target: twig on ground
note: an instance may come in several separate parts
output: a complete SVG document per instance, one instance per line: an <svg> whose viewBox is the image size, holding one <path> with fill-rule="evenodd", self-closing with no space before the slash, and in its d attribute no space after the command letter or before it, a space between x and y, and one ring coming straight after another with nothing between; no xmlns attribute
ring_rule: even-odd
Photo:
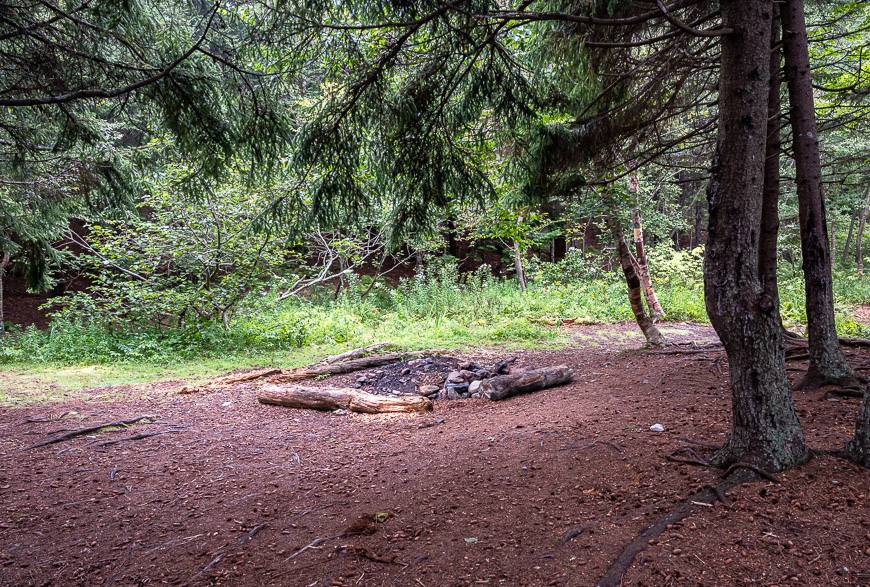
<svg viewBox="0 0 870 587"><path fill-rule="evenodd" d="M296 551L284 560L288 562L296 558L308 550L313 549L317 549L321 547L324 543L330 540L337 538L341 536L340 534L333 536L318 538L313 541L307 545Z"/></svg>

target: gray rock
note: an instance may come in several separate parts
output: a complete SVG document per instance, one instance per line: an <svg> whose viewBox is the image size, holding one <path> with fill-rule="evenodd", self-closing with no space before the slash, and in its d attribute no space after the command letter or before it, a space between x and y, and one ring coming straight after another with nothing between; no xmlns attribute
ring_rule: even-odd
<svg viewBox="0 0 870 587"><path fill-rule="evenodd" d="M663 425L659 423L656 423L651 426L650 425L650 430L657 433L663 432L665 429Z"/></svg>
<svg viewBox="0 0 870 587"><path fill-rule="evenodd" d="M431 384L422 384L417 386L417 391L418 395L423 395L427 396L440 391L440 386Z"/></svg>
<svg viewBox="0 0 870 587"><path fill-rule="evenodd" d="M448 388L446 392L446 399L451 400L460 399L461 397L459 393L453 389L452 388Z"/></svg>
<svg viewBox="0 0 870 587"><path fill-rule="evenodd" d="M447 383L445 387L448 391L452 390L458 393L467 393L469 386L467 383Z"/></svg>
<svg viewBox="0 0 870 587"><path fill-rule="evenodd" d="M348 414L348 411L344 409L337 409L332 411L333 416L334 415L343 416Z"/></svg>
<svg viewBox="0 0 870 587"><path fill-rule="evenodd" d="M447 376L446 381L449 383L461 383L465 381L460 371L451 371Z"/></svg>
<svg viewBox="0 0 870 587"><path fill-rule="evenodd" d="M479 380L473 380L469 385L468 389L469 393L474 394L479 390L480 386L483 382Z"/></svg>

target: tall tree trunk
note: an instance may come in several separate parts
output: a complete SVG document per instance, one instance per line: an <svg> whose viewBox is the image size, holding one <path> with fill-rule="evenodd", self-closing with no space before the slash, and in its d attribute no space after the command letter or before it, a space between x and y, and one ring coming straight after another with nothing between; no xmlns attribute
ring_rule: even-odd
<svg viewBox="0 0 870 587"><path fill-rule="evenodd" d="M4 302L5 304L4 287L6 270L10 262L11 257L11 253L7 252L4 252L0 261L0 335L5 334L5 321Z"/></svg>
<svg viewBox="0 0 870 587"><path fill-rule="evenodd" d="M826 384L855 386L856 382L852 370L840 348L834 318L831 257L827 232L826 213L821 181L821 168L808 49L808 43L803 0L789 0L783 4L782 15L786 78L789 91L791 121L796 172L802 257L804 274L809 343L809 368L798 388L814 389Z"/></svg>
<svg viewBox="0 0 870 587"><path fill-rule="evenodd" d="M859 212L857 210L851 214L849 226L846 238L840 258L842 263L845 263L848 258L849 250L850 249L856 222L856 218ZM832 254L836 256L836 249L832 249Z"/></svg>
<svg viewBox="0 0 870 587"><path fill-rule="evenodd" d="M694 249L702 244L702 235L704 215L703 216L704 208L704 202L700 199L695 203L694 210L694 231L693 231L691 248Z"/></svg>
<svg viewBox="0 0 870 587"><path fill-rule="evenodd" d="M868 188L864 206L860 213L860 215L856 237L855 251L856 269L858 275L863 277L863 257L862 246L865 226L868 213L868 209L870 209L870 188Z"/></svg>
<svg viewBox="0 0 870 587"><path fill-rule="evenodd" d="M666 345L666 341L652 319L647 315L643 305L640 280L636 272L632 257L624 238L621 230L613 228L616 241L618 257L627 283L629 301L638 326L644 335L648 346L655 347L662 347Z"/></svg>
<svg viewBox="0 0 870 587"><path fill-rule="evenodd" d="M854 461L863 467L870 468L870 391L865 391L864 398L861 406L856 424L856 430L854 438L847 447L847 452Z"/></svg>
<svg viewBox="0 0 870 587"><path fill-rule="evenodd" d="M645 252L643 232L639 210L636 208L632 210L633 232L633 239L635 247L637 265L636 269L651 316L652 321L655 322L659 319L664 316L664 312L657 298L651 279L649 271L648 262Z"/></svg>
<svg viewBox="0 0 870 587"><path fill-rule="evenodd" d="M762 202L758 268L763 292L770 299L777 310L776 319L782 324L779 309L779 301L777 273L779 218L781 139L780 125L781 111L781 48L779 44L781 37L778 5L774 5L774 11L771 27L770 79L769 83L765 154L763 198Z"/></svg>
<svg viewBox="0 0 870 587"><path fill-rule="evenodd" d="M770 57L773 1L746 2L738 0L722 0L721 11L724 25L734 31L722 38L719 108L719 135L716 156L708 189L709 224L705 261L705 298L708 315L728 355L732 401L732 423L730 437L713 458L720 467L737 462L748 462L773 470L782 470L805 460L808 454L800 424L795 413L786 376L782 335L776 304L763 290L758 267L767 128Z"/></svg>
<svg viewBox="0 0 870 587"><path fill-rule="evenodd" d="M514 242L512 246L515 270L518 284L521 291L525 291L527 287L527 283L522 261L521 248L518 242Z"/></svg>
<svg viewBox="0 0 870 587"><path fill-rule="evenodd" d="M780 118L782 114L782 99L780 95L782 88L782 79L780 72L782 64L781 31L778 6L774 4L771 26L770 77L767 99L767 141L765 145L764 168L764 187L761 206L761 233L758 245L758 273L764 294L770 298L777 311L775 317L783 331L782 316L779 312L779 285L776 274L777 260L779 248L779 206L780 178L779 167L782 154L782 142L780 136Z"/></svg>

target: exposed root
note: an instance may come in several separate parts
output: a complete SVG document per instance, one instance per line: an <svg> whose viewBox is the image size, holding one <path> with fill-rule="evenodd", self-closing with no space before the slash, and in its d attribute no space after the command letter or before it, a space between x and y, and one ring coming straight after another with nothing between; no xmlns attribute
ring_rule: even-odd
<svg viewBox="0 0 870 587"><path fill-rule="evenodd" d="M721 445L717 445L700 441L685 437L681 437L677 439L684 442L689 444L713 450L719 450L721 447Z"/></svg>
<svg viewBox="0 0 870 587"><path fill-rule="evenodd" d="M857 388L835 388L837 389L828 390L825 394L825 400L829 397L834 396L854 398L863 398L865 393L863 389Z"/></svg>
<svg viewBox="0 0 870 587"><path fill-rule="evenodd" d="M702 458L690 447L684 447L674 451L665 457L669 461L684 464L706 467L713 467L712 463ZM687 459L676 455L680 454L680 453L689 455Z"/></svg>
<svg viewBox="0 0 870 587"><path fill-rule="evenodd" d="M723 480L716 486L706 485L700 490L675 506L675 508L655 522L641 531L635 539L626 545L598 583L596 587L620 587L625 574L631 566L636 556L647 547L649 541L659 537L667 527L680 521L692 514L699 507L709 507L718 502L728 505L727 491L736 486L762 478L778 483L777 479L770 473L750 464L740 462L731 465L725 473ZM745 470L742 474L739 470Z"/></svg>
<svg viewBox="0 0 870 587"><path fill-rule="evenodd" d="M597 587L619 587L625 574L631 566L636 556L647 547L649 541L658 537L668 526L678 522L692 514L702 504L707 507L723 499L728 489L745 481L743 477L736 475L728 477L714 488L708 486L693 494L684 501L680 503L670 512L652 524L643 529L635 539L626 545L598 583Z"/></svg>
<svg viewBox="0 0 870 587"><path fill-rule="evenodd" d="M149 415L141 415L136 417L95 425L70 431L53 437L42 442L31 445L26 450L42 447L66 441L81 436L93 433L97 433L107 429L118 428L126 428L141 423L153 423L157 418Z"/></svg>
<svg viewBox="0 0 870 587"><path fill-rule="evenodd" d="M108 446L128 441L133 441L161 435L169 433L176 433L182 430L174 429L161 430L163 431L141 433L129 436L124 438L106 441L99 444L99 446Z"/></svg>
<svg viewBox="0 0 870 587"><path fill-rule="evenodd" d="M767 480L778 484L780 483L779 479L771 473L749 463L742 462L738 462L729 466L725 473L726 478L739 469L746 469Z"/></svg>

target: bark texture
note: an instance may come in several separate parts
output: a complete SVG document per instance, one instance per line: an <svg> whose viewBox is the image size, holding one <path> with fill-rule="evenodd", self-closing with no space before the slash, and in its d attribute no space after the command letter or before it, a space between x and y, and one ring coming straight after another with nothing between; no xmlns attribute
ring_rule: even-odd
<svg viewBox="0 0 870 587"><path fill-rule="evenodd" d="M839 346L834 319L831 254L827 231L826 213L821 180L821 168L803 0L788 0L782 6L783 40L786 76L790 103L790 118L793 135L793 147L796 166L796 174L803 269L804 273L810 359L807 373L799 388L814 389L826 384L855 385L854 374Z"/></svg>
<svg viewBox="0 0 870 587"><path fill-rule="evenodd" d="M769 83L764 175L764 182L759 250L759 274L763 291L771 300L777 311L777 316L781 324L781 317L778 312L779 302L777 270L779 219L779 203L781 182L780 171L781 147L780 128L781 106L781 49L779 45L781 34L778 6L774 5L774 10L771 26L770 74Z"/></svg>
<svg viewBox="0 0 870 587"><path fill-rule="evenodd" d="M666 345L665 339L653 321L646 313L643 304L640 281L632 261L630 252L621 231L615 230L616 236L617 252L627 285L629 301L637 323L645 337L648 345L652 347L662 347Z"/></svg>
<svg viewBox="0 0 870 587"><path fill-rule="evenodd" d="M655 292L651 279L647 257L645 251L643 231L639 210L635 208L632 210L633 232L633 239L635 247L637 264L636 269L651 316L652 321L655 322L659 319L664 316L664 312Z"/></svg>
<svg viewBox="0 0 870 587"><path fill-rule="evenodd" d="M864 467L870 468L870 391L865 391L864 398L861 406L856 424L856 430L854 438L847 447L847 451L849 455L855 462Z"/></svg>
<svg viewBox="0 0 870 587"><path fill-rule="evenodd" d="M708 190L709 223L705 262L705 302L711 321L728 354L732 403L732 427L728 440L713 458L720 467L739 462L748 462L772 471L784 469L804 461L808 454L791 398L785 367L782 333L775 303L763 290L758 268L765 162L773 1L748 2L729 0L721 2L723 25L734 30L722 38L719 108L720 117L717 153Z"/></svg>
<svg viewBox="0 0 870 587"><path fill-rule="evenodd" d="M260 403L295 408L328 411L342 409L354 412L372 414L376 413L419 412L431 411L433 406L431 400L420 396L387 396L371 394L350 388L328 387L318 387L266 385L258 393L257 398Z"/></svg>
<svg viewBox="0 0 870 587"><path fill-rule="evenodd" d="M573 371L565 365L560 365L511 374L498 376L487 379L482 382L480 388L481 395L486 398L495 401L560 385L570 382L573 378Z"/></svg>

